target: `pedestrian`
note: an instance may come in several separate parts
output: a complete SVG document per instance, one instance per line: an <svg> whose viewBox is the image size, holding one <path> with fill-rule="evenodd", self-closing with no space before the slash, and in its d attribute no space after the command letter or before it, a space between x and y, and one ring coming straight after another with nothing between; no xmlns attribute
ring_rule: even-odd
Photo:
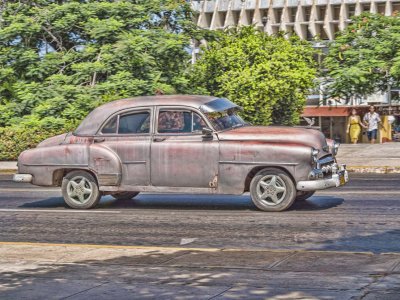
<svg viewBox="0 0 400 300"><path fill-rule="evenodd" d="M374 144L377 138L378 125L379 126L381 122L381 120L379 114L375 112L375 107L376 106L372 105L369 107L369 111L366 115L365 113L363 120L367 129L367 133L368 139L372 145L373 144Z"/></svg>
<svg viewBox="0 0 400 300"><path fill-rule="evenodd" d="M361 131L361 127L366 128L368 128L361 122L361 118L357 113L357 109L353 108L349 117L347 127L347 134L350 134L350 139L353 144L357 144Z"/></svg>

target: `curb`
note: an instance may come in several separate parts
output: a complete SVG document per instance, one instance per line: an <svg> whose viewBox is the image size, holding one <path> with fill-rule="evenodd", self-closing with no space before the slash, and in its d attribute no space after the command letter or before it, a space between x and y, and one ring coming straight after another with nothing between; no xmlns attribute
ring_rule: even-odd
<svg viewBox="0 0 400 300"><path fill-rule="evenodd" d="M17 169L0 169L0 175L6 175L13 174L17 173Z"/></svg>
<svg viewBox="0 0 400 300"><path fill-rule="evenodd" d="M375 174L400 174L400 167L379 166L347 166L347 170L352 173L363 173L368 174L366 173ZM18 169L0 169L0 175L11 175L16 173Z"/></svg>
<svg viewBox="0 0 400 300"><path fill-rule="evenodd" d="M347 166L347 170L352 173L365 173L384 174L400 174L400 167L379 166Z"/></svg>

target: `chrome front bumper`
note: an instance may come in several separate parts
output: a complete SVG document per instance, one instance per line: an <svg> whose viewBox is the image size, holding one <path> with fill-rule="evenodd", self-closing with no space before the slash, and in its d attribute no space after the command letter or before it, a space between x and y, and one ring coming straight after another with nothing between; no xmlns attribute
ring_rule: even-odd
<svg viewBox="0 0 400 300"><path fill-rule="evenodd" d="M32 182L33 176L30 174L14 174L13 179L14 182L28 182L28 183Z"/></svg>
<svg viewBox="0 0 400 300"><path fill-rule="evenodd" d="M331 178L313 180L301 181L298 182L296 187L298 191L313 191L326 189L334 187L338 187L343 185L347 183L349 180L348 171L346 170L344 165L339 169L342 169L335 174L334 175L333 173Z"/></svg>

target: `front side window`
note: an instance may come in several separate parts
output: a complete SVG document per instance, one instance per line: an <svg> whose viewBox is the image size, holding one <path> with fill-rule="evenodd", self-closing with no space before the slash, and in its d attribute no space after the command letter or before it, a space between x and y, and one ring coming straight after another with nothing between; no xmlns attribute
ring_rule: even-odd
<svg viewBox="0 0 400 300"><path fill-rule="evenodd" d="M215 130L219 131L233 128L245 126L246 122L237 114L237 109L229 109L223 111L217 112L213 112L205 113L207 117L212 124Z"/></svg>
<svg viewBox="0 0 400 300"><path fill-rule="evenodd" d="M150 112L138 112L120 115L117 115L111 118L106 124L101 131L102 134L129 134L146 133L150 133Z"/></svg>
<svg viewBox="0 0 400 300"><path fill-rule="evenodd" d="M200 133L205 126L206 128L206 124L202 117L198 114L190 111L160 110L158 118L158 133Z"/></svg>

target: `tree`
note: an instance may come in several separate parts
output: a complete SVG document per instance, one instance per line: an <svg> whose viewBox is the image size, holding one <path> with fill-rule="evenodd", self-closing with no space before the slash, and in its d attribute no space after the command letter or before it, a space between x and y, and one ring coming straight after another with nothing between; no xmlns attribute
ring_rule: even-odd
<svg viewBox="0 0 400 300"><path fill-rule="evenodd" d="M315 63L313 59L314 50L309 43L302 41L294 35L287 40L282 33L274 36L269 36L249 26L231 29L222 33L217 41L211 42L201 55L192 69L190 77L197 93L225 96L244 108L245 118L255 124L297 124L305 104L306 96L312 87L316 72Z"/></svg>
<svg viewBox="0 0 400 300"><path fill-rule="evenodd" d="M190 60L188 49L191 36L202 34L191 21L192 13L188 4L184 1L163 0L87 1L69 1L33 0L3 2L0 12L0 127L11 126L43 127L48 129L72 127L78 122L92 109L101 103L119 98L160 93L173 93L185 91L187 83L184 72Z"/></svg>
<svg viewBox="0 0 400 300"><path fill-rule="evenodd" d="M352 97L359 97L378 92L386 92L391 85L399 85L400 81L400 17L396 14L392 16L384 16L380 14L371 14L367 13L354 18L352 23L348 28L343 31L338 33L336 38L329 46L329 52L324 64L327 70L327 77L334 81L330 85L330 96L343 98L348 100Z"/></svg>

